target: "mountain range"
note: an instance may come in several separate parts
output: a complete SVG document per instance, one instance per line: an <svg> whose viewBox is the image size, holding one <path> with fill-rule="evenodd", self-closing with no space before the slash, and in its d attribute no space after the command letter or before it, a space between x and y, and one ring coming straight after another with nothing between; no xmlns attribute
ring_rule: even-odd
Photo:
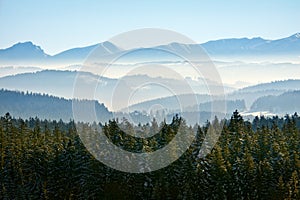
<svg viewBox="0 0 300 200"><path fill-rule="evenodd" d="M274 40L267 40L259 37L250 39L246 38L236 39L227 39L212 41L202 44L202 47L207 50L208 53L212 55L270 55L299 55L300 49L300 33L296 33L296 34L289 36L290 37Z"/></svg>
<svg viewBox="0 0 300 200"><path fill-rule="evenodd" d="M283 56L300 57L300 32L290 36L290 37L274 40L267 40L259 37L250 39L248 38L238 38L215 40L200 44L187 44L173 43L166 45L158 46L152 48L156 48L178 52L181 55L190 54L202 48L212 57L222 57L235 56L239 57L276 56ZM44 51L41 47L29 42L18 43L6 49L0 49L0 65L40 65L63 64L81 64L93 50L97 49L97 54L103 56L112 56L127 51L120 48L108 41L105 42L85 47L69 49L54 55L50 55L44 52ZM149 51L149 48L139 48L139 50L148 50L142 53L149 55L153 54L149 57L158 57L158 52Z"/></svg>
<svg viewBox="0 0 300 200"><path fill-rule="evenodd" d="M192 120L201 112L206 118L210 113L210 108L217 102L227 106L227 114L237 109L246 113L264 111L271 113L280 114L299 110L295 103L299 98L299 92L292 92L300 89L299 71L300 41L300 34L298 33L289 37L276 40L268 40L260 38L237 38L211 41L201 44L190 44L172 43L151 48L141 48L125 50L108 41L90 46L70 49L54 55L49 55L40 47L30 42L18 43L6 49L0 49L0 88L17 91L48 94L37 98L23 93L14 94L1 90L2 112L10 108L11 112L19 114L24 117L33 115L36 113L26 113L26 107L19 106L13 98L18 102L24 101L29 108L32 102L36 107L32 110L44 118L48 117L56 119L60 116L66 120L70 119L72 110L70 100L66 99L77 98L96 105L106 116L112 116L105 106L114 111L113 115L122 116L126 112L133 118L148 120L152 118L146 115L153 107L160 105L153 110L165 112L171 118L181 105L185 113ZM222 79L228 82L221 88L217 81L199 77L188 69L188 63L169 53L174 51L183 57L196 58L203 49L212 57ZM92 86L96 85L94 97L90 98L86 96L79 97L74 95L74 83L79 80L79 85L84 85L83 92ZM117 64L107 76L97 72L108 61L118 56ZM112 76L136 66L147 67L146 72L142 70L135 73L116 76ZM266 82L247 87L239 86L237 90L229 85L235 81L244 81L249 83ZM165 89L154 84L144 86L144 83L157 83L176 87L176 96ZM95 53L103 63L95 62L86 69L85 62L87 57L91 58ZM211 97L207 87L208 82L211 90L225 91L225 100L216 94ZM170 73L160 74L168 68L176 72L181 79L177 79ZM60 66L59 70L43 70L49 65ZM298 62L287 62L280 60L281 57L292 58ZM254 62L247 62L237 59L246 57L251 58ZM217 107L213 114L223 113L222 108ZM269 62L256 62L260 57L264 57ZM195 95L187 91L187 84L189 84ZM279 62L270 62L271 57L279 58ZM294 100L288 105L283 105L289 98ZM46 106L52 102L56 102L54 107ZM42 110L43 106L47 107L48 114ZM196 96L197 103L189 101ZM117 88L119 92L119 97L114 93ZM229 58L229 62L224 60L217 58ZM125 94L132 94L127 100ZM268 82L274 80L283 80L281 81ZM42 105L37 101L42 100ZM85 67L83 71L77 71ZM182 100L178 105L178 99ZM126 54L125 59L121 56ZM97 103L99 101L105 105ZM46 96L53 95L58 97Z"/></svg>

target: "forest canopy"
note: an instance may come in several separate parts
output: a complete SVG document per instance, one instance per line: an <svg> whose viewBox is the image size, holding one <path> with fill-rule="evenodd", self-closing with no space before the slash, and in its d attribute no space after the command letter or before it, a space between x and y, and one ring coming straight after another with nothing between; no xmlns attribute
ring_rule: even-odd
<svg viewBox="0 0 300 200"><path fill-rule="evenodd" d="M296 114L291 116L266 118L262 117L257 117L251 122L244 120L236 110L231 118L222 122L216 119L215 123L224 123L223 129L218 141L211 153L204 158L199 158L198 153L208 129L209 123L203 126L187 126L182 118L175 116L170 124L163 123L159 124L155 122L141 126L147 127L152 131L160 130L147 141L127 135L119 128L120 122L114 119L105 124L95 124L81 123L85 131L103 131L112 142L128 151L141 152L153 151L163 147L173 138L179 125L188 131L196 131L197 134L191 146L179 159L168 166L159 170L147 173L134 174L121 172L108 167L97 160L87 151L76 131L78 124L71 122L41 120L37 118L21 119L12 118L9 113L0 118L0 199L130 199L243 199L299 199L300 154L300 117Z"/></svg>

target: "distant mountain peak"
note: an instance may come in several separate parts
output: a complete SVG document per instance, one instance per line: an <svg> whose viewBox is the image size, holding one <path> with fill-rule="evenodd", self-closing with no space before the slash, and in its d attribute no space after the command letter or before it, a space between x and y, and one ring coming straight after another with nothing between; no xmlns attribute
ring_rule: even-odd
<svg viewBox="0 0 300 200"><path fill-rule="evenodd" d="M46 54L45 54L42 48L41 47L34 44L30 41L25 41L27 42L21 42L17 43L10 47L6 49L1 49L0 52L0 57L4 63L8 61L9 62L13 61L14 62L24 61L27 60L33 61L38 60L42 60L50 56Z"/></svg>
<svg viewBox="0 0 300 200"><path fill-rule="evenodd" d="M43 51L40 46L38 46L34 44L30 41L25 41L27 42L20 42L15 44L10 48L23 48L30 49L34 49L38 50Z"/></svg>
<svg viewBox="0 0 300 200"><path fill-rule="evenodd" d="M27 41L23 42L19 42L12 46L21 45L28 45L29 47L29 45L33 46L34 44L30 41Z"/></svg>
<svg viewBox="0 0 300 200"><path fill-rule="evenodd" d="M24 51L30 51L38 53L43 54L44 57L49 56L43 52L45 51L41 48L41 47L34 44L30 41L25 41L27 42L20 42L16 44L15 44L11 47L9 48L12 49Z"/></svg>

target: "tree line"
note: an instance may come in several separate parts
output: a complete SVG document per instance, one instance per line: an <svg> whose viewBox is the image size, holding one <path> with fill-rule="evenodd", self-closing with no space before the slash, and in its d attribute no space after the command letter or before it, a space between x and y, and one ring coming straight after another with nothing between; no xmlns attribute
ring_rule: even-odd
<svg viewBox="0 0 300 200"><path fill-rule="evenodd" d="M163 122L159 124L154 120L149 124L134 126L126 121L112 120L105 124L68 122L43 120L37 118L21 119L12 118L9 113L0 118L0 199L300 199L300 157L300 117L296 114L291 116L266 118L262 117L257 117L251 122L244 120L236 110L230 119L212 122L223 126L220 136L212 151L205 157L199 157L199 151L209 130L209 122L203 126L188 126L180 116L175 116L170 124ZM97 135L101 131L116 145L128 151L139 153L153 151L162 148L172 140L179 129L187 132L196 131L196 136L191 146L181 157L170 165L157 171L137 174L121 172L108 167L97 160L88 152L77 132L82 131L88 135L92 132ZM155 133L152 137L145 139L138 138L124 133L124 127L128 131L137 130ZM91 143L85 145L93 145L100 149L102 144Z"/></svg>

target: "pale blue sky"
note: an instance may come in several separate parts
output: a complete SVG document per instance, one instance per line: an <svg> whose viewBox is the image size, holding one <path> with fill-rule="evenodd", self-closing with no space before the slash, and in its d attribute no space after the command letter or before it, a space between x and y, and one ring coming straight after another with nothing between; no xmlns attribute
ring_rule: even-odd
<svg viewBox="0 0 300 200"><path fill-rule="evenodd" d="M54 54L69 48L94 44L104 41L117 34L139 28L164 28L179 32L189 37L199 43L221 38L244 37L256 37L258 36L269 39L275 39L288 36L300 31L300 1L296 0L206 0L185 1L165 0L137 0L125 1L109 0L105 1L70 0L0 0L0 48L6 48L17 42L31 41L36 44L41 46L47 54Z"/></svg>

